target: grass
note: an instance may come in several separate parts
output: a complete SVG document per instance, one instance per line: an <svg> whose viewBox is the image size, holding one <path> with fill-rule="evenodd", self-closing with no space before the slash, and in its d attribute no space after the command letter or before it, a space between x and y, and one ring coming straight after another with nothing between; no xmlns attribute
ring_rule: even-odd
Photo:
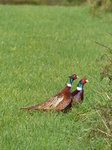
<svg viewBox="0 0 112 150"><path fill-rule="evenodd" d="M112 18L111 14L99 14L95 16L89 13L90 7L64 7L52 6L54 7L46 6L16 6L0 5L0 82L1 87L0 92L0 111L1 116L0 127L0 135L1 149L4 150L10 149L11 150L15 149L22 150L33 150L37 149L42 150L59 150L63 149L67 150L72 149L82 150L92 149L90 150L98 149L111 150L112 142L112 138L109 126L109 124L112 124L111 119L111 102L110 95L107 96L107 93L101 91L101 87L107 89L108 80L106 79L101 82L100 79L100 68L95 59L99 59L104 52L103 48L95 44L94 41L102 43L111 47L112 37L107 33L112 31ZM69 76L74 73L80 76L80 78L85 77L89 80L89 83L85 85L84 102L80 105L75 106L72 110L67 113L62 113L64 112L57 113L33 111L20 111L21 107L42 102L63 88ZM78 80L72 84L72 92L76 87ZM103 104L107 106L106 112ZM106 118L110 121L111 122L106 122Z"/></svg>

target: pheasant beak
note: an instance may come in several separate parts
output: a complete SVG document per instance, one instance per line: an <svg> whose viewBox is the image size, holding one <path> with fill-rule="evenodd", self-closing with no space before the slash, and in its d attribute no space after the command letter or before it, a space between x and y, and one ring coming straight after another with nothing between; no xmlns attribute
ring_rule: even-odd
<svg viewBox="0 0 112 150"><path fill-rule="evenodd" d="M76 77L79 78L79 76Z"/></svg>
<svg viewBox="0 0 112 150"><path fill-rule="evenodd" d="M86 83L90 81L86 80Z"/></svg>

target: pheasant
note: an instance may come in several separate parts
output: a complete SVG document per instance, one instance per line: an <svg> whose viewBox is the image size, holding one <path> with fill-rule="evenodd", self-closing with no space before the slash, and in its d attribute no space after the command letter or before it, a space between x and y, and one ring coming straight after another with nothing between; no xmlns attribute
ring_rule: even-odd
<svg viewBox="0 0 112 150"><path fill-rule="evenodd" d="M73 81L77 78L79 77L75 74L71 75L73 76L69 76L69 78L65 86L61 91L54 95L53 96L42 103L34 105L35 106L30 106L21 108L21 109L32 110L41 110L45 111L46 110L50 110L59 111L65 109L71 102L71 86Z"/></svg>
<svg viewBox="0 0 112 150"><path fill-rule="evenodd" d="M72 101L71 99L72 106L77 105L75 104L79 103L83 101L83 96L84 92L83 87L85 83L89 82L90 81L86 80L86 78L82 78L79 82L77 86L77 89L71 93L71 97Z"/></svg>

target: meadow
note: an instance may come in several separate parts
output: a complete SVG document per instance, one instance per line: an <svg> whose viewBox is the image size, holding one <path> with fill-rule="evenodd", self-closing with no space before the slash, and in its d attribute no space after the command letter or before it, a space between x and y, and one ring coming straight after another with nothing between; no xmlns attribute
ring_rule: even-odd
<svg viewBox="0 0 112 150"><path fill-rule="evenodd" d="M103 53L105 53L106 49L94 43L96 41L112 47L112 36L107 33L112 33L112 13L103 13L99 12L95 15L89 12L90 6L71 7L57 6L31 6L25 5L21 6L7 5L0 5L0 116L0 141L2 150L50 150L96 150L101 149L110 150L112 145L112 137L109 126L111 124L112 126L111 115L110 96L101 89L108 89L108 79L100 80L100 74L101 66L106 62L98 61ZM75 74L76 73L80 78L85 77L90 81L84 87L84 99L82 104L74 106L71 110L66 113L62 112L51 112L29 111L23 111L19 109L24 106L36 104L42 102L56 93L64 87L69 75ZM76 88L79 78L72 84L72 91ZM108 108L106 112L101 107L104 103ZM109 122L104 119L108 118ZM109 117L105 117L106 114Z"/></svg>

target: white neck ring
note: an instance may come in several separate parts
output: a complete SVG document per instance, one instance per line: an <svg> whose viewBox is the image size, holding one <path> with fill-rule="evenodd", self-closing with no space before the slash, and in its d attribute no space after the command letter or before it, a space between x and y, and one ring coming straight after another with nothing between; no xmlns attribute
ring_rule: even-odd
<svg viewBox="0 0 112 150"><path fill-rule="evenodd" d="M80 91L83 89L81 87L77 87L77 90Z"/></svg>
<svg viewBox="0 0 112 150"><path fill-rule="evenodd" d="M67 86L70 87L71 87L71 84L67 83Z"/></svg>

